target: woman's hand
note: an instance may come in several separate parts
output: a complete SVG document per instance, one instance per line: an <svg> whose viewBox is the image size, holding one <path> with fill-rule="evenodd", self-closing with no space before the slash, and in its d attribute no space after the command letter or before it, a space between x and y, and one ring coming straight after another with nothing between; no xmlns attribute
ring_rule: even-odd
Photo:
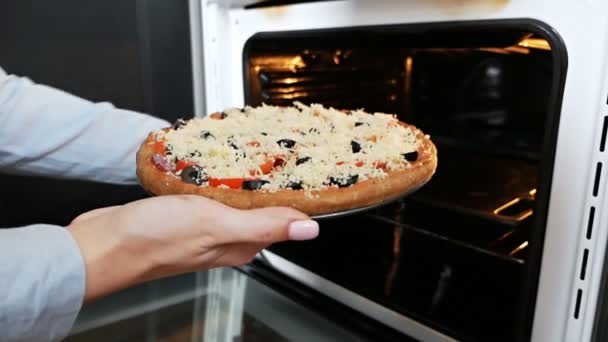
<svg viewBox="0 0 608 342"><path fill-rule="evenodd" d="M68 227L80 247L87 268L85 301L89 301L126 287L145 281L178 274L222 266L233 266L247 263L262 249L275 242L287 240L305 240L315 238L318 234L318 224L308 219L306 215L289 208L270 208L250 210L238 210L199 196L180 195L149 198L124 205L93 210L77 217Z"/></svg>

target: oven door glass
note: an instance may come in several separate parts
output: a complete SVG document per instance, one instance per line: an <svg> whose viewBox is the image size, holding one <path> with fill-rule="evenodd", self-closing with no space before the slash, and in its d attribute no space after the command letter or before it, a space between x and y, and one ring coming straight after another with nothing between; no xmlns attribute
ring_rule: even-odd
<svg viewBox="0 0 608 342"><path fill-rule="evenodd" d="M457 338L481 340L512 341L527 335L531 318L529 308L533 306L553 160L562 69L559 48L550 34L536 26L511 21L433 26L399 26L288 32L259 33L248 40L244 53L245 104L291 105L293 101L322 104L342 109L364 108L368 111L394 113L402 120L415 125L431 136L438 148L439 163L436 175L427 185L409 198L374 211L352 217L322 222L322 234L315 242L278 244L269 250L351 291Z"/></svg>

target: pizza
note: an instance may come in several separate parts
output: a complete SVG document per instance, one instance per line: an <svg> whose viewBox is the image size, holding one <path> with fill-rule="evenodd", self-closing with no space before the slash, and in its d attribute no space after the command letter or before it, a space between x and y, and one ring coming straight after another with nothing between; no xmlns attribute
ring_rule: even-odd
<svg viewBox="0 0 608 342"><path fill-rule="evenodd" d="M318 215L365 207L393 200L418 189L430 180L437 168L437 151L429 137L415 127L399 121L394 114L368 113L363 110L338 110L317 104L305 105L295 101L292 106L284 107L265 105L254 107L232 108L200 118L187 120L179 119L170 127L151 132L137 153L137 174L142 186L153 195L186 194L201 195L236 208L247 209L274 206L289 206L310 215Z"/></svg>

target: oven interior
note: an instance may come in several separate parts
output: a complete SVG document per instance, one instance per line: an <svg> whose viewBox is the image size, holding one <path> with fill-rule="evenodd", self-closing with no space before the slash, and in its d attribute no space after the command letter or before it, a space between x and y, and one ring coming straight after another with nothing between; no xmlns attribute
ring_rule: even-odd
<svg viewBox="0 0 608 342"><path fill-rule="evenodd" d="M547 195L552 167L553 137L557 119L554 109L560 70L552 37L535 26L511 25L493 25L395 26L270 33L258 33L249 39L243 51L245 104L289 105L294 101L317 103L344 109L362 108L371 112L395 113L402 120L420 127L437 144L439 161L437 172L428 184L412 196L374 211L354 216L321 222L321 235L317 240L304 243L283 243L270 247L271 251L352 291L454 337L465 340L511 341L525 338L529 333L530 311L537 281L529 275L537 263L529 257L541 249Z"/></svg>

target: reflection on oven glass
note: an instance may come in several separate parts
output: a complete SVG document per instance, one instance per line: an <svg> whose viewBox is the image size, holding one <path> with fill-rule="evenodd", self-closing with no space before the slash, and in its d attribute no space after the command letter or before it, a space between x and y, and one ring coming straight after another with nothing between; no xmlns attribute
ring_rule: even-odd
<svg viewBox="0 0 608 342"><path fill-rule="evenodd" d="M259 341L276 342L299 341L366 341L366 339L298 304L236 270L226 268L186 275L149 283L117 293L90 305L84 307L67 342L88 341L156 341L161 342L184 341Z"/></svg>

